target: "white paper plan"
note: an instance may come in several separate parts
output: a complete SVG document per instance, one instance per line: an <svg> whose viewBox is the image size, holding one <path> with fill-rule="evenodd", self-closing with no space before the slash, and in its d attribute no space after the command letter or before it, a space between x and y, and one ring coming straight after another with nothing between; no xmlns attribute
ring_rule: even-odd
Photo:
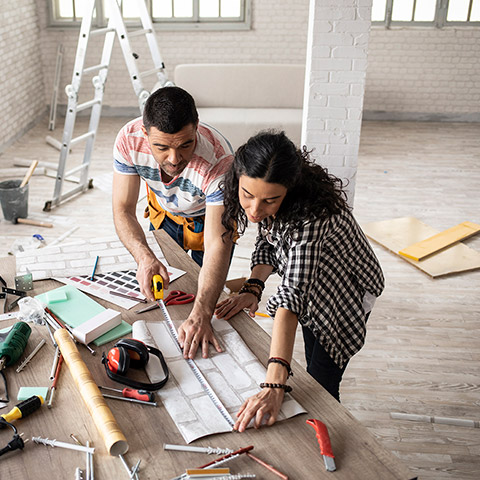
<svg viewBox="0 0 480 480"><path fill-rule="evenodd" d="M159 349L163 355L170 371L170 378L164 387L156 393L159 397L187 443L207 435L231 431L231 427L204 390L170 334L165 321L149 322L139 320L133 324L132 337ZM266 369L253 354L229 322L212 317L212 326L225 352L219 353L210 351L210 357L205 359L197 355L195 362L210 386L233 419L245 400L260 390L259 384L265 380ZM286 393L278 421L306 412L290 395ZM160 381L163 377L163 372L157 358L151 355L146 370L151 382ZM175 322L177 328L182 322Z"/></svg>

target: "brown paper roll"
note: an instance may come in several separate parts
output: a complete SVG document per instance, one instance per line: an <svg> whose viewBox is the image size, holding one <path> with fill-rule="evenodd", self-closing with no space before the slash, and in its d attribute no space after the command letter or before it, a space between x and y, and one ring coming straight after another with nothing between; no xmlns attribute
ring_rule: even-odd
<svg viewBox="0 0 480 480"><path fill-rule="evenodd" d="M55 331L54 336L66 363L98 430L102 437L110 455L116 456L127 453L128 448L128 444L126 439L119 427L111 411L107 405L101 393L93 379L76 346L66 329L59 329Z"/></svg>

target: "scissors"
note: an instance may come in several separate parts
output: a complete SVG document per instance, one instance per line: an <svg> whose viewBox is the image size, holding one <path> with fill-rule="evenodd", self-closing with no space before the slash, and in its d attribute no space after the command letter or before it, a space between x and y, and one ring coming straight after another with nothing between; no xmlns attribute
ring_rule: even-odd
<svg viewBox="0 0 480 480"><path fill-rule="evenodd" d="M192 294L188 294L185 292L177 290L173 290L164 301L165 306L172 305L176 305L192 303L196 296ZM134 311L136 313L143 313L160 307L157 302L147 306L142 309Z"/></svg>

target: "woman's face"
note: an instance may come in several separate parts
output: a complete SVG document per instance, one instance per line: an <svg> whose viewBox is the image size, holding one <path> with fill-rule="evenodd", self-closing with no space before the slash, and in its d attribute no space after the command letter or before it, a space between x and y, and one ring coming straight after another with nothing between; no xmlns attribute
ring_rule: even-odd
<svg viewBox="0 0 480 480"><path fill-rule="evenodd" d="M246 214L249 221L255 223L259 222L270 216L274 216L280 208L281 204L287 193L287 188L280 184L270 183L258 178L251 178L243 174L239 179L239 201Z"/></svg>

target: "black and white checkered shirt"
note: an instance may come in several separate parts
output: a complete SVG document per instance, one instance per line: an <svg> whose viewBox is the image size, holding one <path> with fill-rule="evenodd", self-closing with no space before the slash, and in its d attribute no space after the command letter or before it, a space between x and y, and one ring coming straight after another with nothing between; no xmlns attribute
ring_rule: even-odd
<svg viewBox="0 0 480 480"><path fill-rule="evenodd" d="M366 331L365 324L365 314L362 305L366 291L378 298L384 287L384 277L378 261L368 241L352 214L348 210L324 220L307 221L288 238L281 226L268 233L266 220L259 224L259 233L252 256L251 267L260 264L271 265L282 278L281 283L276 292L267 302L267 312L273 317L278 308L282 307L296 314L301 324L309 328L338 366L342 367L364 344Z"/></svg>

